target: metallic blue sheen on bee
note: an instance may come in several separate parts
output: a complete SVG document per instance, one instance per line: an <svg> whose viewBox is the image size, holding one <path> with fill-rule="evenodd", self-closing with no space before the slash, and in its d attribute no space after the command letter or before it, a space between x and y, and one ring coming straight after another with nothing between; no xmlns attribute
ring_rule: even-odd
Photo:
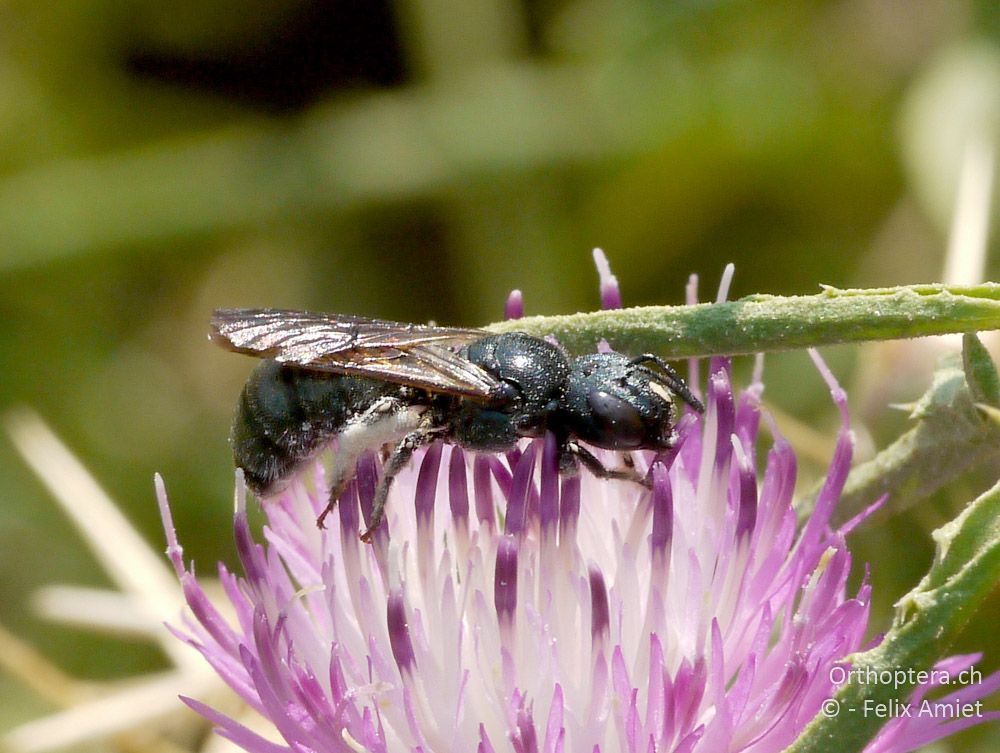
<svg viewBox="0 0 1000 753"><path fill-rule="evenodd" d="M676 372L658 356L647 354L632 358L612 352L572 358L548 340L521 333L493 334L483 330L407 324L367 318L272 309L218 309L213 316L211 338L225 348L265 359L253 372L240 395L231 435L235 464L243 470L248 486L258 494L273 494L302 464L336 439L329 505L317 522L320 526L352 478L361 453L391 445L363 539L368 540L382 521L385 501L394 478L420 446L439 439L481 452L508 452L521 438L535 438L552 431L558 445L561 471L575 473L577 459L598 477L649 483L630 466L609 470L579 442L610 450L668 450L674 441L673 400L675 394L699 412L705 409Z"/></svg>

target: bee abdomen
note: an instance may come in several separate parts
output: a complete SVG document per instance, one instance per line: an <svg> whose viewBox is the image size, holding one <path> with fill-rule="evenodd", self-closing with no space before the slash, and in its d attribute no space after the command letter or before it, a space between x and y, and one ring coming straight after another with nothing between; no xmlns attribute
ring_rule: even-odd
<svg viewBox="0 0 1000 753"><path fill-rule="evenodd" d="M340 377L307 371L282 365L272 360L261 363L251 375L241 394L231 432L231 442L236 466L243 469L247 485L256 492L265 492L290 475L297 466L321 449L344 422L346 409L338 398L341 391Z"/></svg>
<svg viewBox="0 0 1000 753"><path fill-rule="evenodd" d="M250 376L241 394L231 432L231 442L236 466L242 469L248 486L256 493L271 493L305 461L317 454L358 414L363 412L381 397L398 392L399 386L384 381L327 373L268 360L261 363Z"/></svg>

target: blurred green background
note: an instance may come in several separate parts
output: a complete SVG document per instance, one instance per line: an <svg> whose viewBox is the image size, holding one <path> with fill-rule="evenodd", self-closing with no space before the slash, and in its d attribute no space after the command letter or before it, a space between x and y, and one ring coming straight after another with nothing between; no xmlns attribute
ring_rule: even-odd
<svg viewBox="0 0 1000 753"><path fill-rule="evenodd" d="M164 546L151 484L154 471L164 474L187 555L207 571L215 560L233 561L229 530L232 472L226 440L232 405L251 364L207 343L207 320L214 306L286 306L469 326L499 319L508 290L522 288L531 315L592 309L598 301L591 247L605 248L629 305L681 302L688 274L701 273L703 297L710 297L725 262L737 264L733 293L813 293L819 284L871 286L940 280L963 156L970 140L993 145L1000 130L1000 16L996 3L955 0L847 0L823 2L580 0L353 2L330 0L0 1L0 411L31 405L63 437L157 550ZM107 579L4 436L0 462L0 622L76 676L98 679L133 675L164 664L155 649L48 624L31 613L31 593L46 582L107 586ZM929 349L833 348L827 354L851 395L862 453L887 444L906 423L886 406L915 399L929 383L934 358ZM893 601L915 584L933 555L928 535L988 480L974 477L902 517L855 536L856 561L872 563L877 601L872 625L883 625ZM821 431L801 464L806 480L821 474L836 422L826 390L804 353L768 359L768 395L794 442L816 439L793 423ZM0 730L47 711L46 704L0 677ZM994 615L980 620L960 649L986 649L984 671L999 664ZM992 751L1000 736L995 729L974 731L964 744Z"/></svg>

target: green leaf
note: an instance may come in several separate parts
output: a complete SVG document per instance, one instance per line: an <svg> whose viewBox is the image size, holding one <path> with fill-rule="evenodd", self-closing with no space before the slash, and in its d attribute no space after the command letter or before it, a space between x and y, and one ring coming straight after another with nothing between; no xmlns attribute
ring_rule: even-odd
<svg viewBox="0 0 1000 753"><path fill-rule="evenodd" d="M976 402L995 407L1000 407L1000 378L990 355L986 348L974 333L967 333L963 338L963 366L971 393Z"/></svg>
<svg viewBox="0 0 1000 753"><path fill-rule="evenodd" d="M912 406L911 416L917 424L871 460L857 466L850 472L838 505L834 522L843 522L884 495L889 494L885 509L897 513L919 502L976 466L988 464L1000 467L1000 422L990 404L996 404L999 383L996 368L988 353L975 336L970 334L964 338L965 347L961 359L957 354L943 358L935 372L931 388ZM800 519L807 517L814 505L818 487L798 501L797 509Z"/></svg>
<svg viewBox="0 0 1000 753"><path fill-rule="evenodd" d="M957 635L1000 580L1000 487L999 483L969 505L957 518L933 533L938 552L929 572L913 590L898 602L892 627L877 648L848 657L854 672L833 698L839 713L832 716L817 715L785 753L818 753L833 750L842 753L862 750L887 720L876 713L877 708L892 710L894 702L905 702L916 685L916 672L929 669L945 654ZM899 682L864 682L864 678L878 677L884 672L894 673Z"/></svg>

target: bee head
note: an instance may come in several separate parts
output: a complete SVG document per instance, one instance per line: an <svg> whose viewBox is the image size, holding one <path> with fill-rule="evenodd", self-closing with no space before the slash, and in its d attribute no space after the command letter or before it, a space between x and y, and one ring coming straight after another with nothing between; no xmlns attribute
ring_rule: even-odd
<svg viewBox="0 0 1000 753"><path fill-rule="evenodd" d="M573 361L559 418L576 438L595 446L613 450L635 450L640 449L663 450L670 448L674 440L673 423L673 392L657 372L617 353L603 353L579 357Z"/></svg>

